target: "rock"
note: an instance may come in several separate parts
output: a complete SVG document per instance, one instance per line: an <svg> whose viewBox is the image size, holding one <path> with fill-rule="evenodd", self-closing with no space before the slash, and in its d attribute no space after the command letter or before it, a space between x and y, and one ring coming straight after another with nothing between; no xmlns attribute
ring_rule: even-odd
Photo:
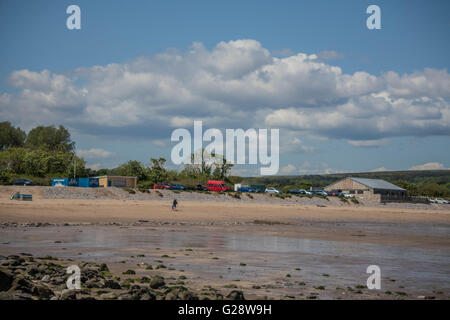
<svg viewBox="0 0 450 320"><path fill-rule="evenodd" d="M18 292L14 293L13 299L18 300L32 300L32 295L28 293L21 292Z"/></svg>
<svg viewBox="0 0 450 320"><path fill-rule="evenodd" d="M183 291L179 293L178 297L182 300L198 300L198 297L196 295L189 291Z"/></svg>
<svg viewBox="0 0 450 320"><path fill-rule="evenodd" d="M148 288L146 287L142 287L135 285L125 294L129 295L130 300L155 300L156 298L155 294Z"/></svg>
<svg viewBox="0 0 450 320"><path fill-rule="evenodd" d="M50 276L48 275L46 275L42 277L41 281L45 283L48 283L50 280Z"/></svg>
<svg viewBox="0 0 450 320"><path fill-rule="evenodd" d="M0 300L13 300L13 295L7 292L0 292Z"/></svg>
<svg viewBox="0 0 450 320"><path fill-rule="evenodd" d="M76 290L74 289L66 289L64 290L63 290L59 298L61 300L76 300L77 298L76 294Z"/></svg>
<svg viewBox="0 0 450 320"><path fill-rule="evenodd" d="M24 278L23 275L18 275L14 280L12 286L13 290L16 291L20 291L24 293L28 293L31 294L32 292L32 283Z"/></svg>
<svg viewBox="0 0 450 320"><path fill-rule="evenodd" d="M99 270L102 271L109 271L109 270L108 266L104 263L100 265Z"/></svg>
<svg viewBox="0 0 450 320"><path fill-rule="evenodd" d="M45 286L41 285L35 285L32 291L33 295L37 296L41 299L50 299L54 294L52 290Z"/></svg>
<svg viewBox="0 0 450 320"><path fill-rule="evenodd" d="M106 280L104 283L104 288L117 289L121 289L121 287L119 283L113 280Z"/></svg>
<svg viewBox="0 0 450 320"><path fill-rule="evenodd" d="M100 299L107 300L112 300L117 298L117 295L115 293L111 292L109 293L105 293L100 295Z"/></svg>
<svg viewBox="0 0 450 320"><path fill-rule="evenodd" d="M165 300L176 300L178 299L178 295L174 292L170 292L165 295Z"/></svg>
<svg viewBox="0 0 450 320"><path fill-rule="evenodd" d="M146 294L145 292L142 296L141 294L140 300L156 300L156 299L155 295L152 294L148 292Z"/></svg>
<svg viewBox="0 0 450 320"><path fill-rule="evenodd" d="M164 279L159 277L154 277L150 282L149 286L153 289L157 289L165 285Z"/></svg>
<svg viewBox="0 0 450 320"><path fill-rule="evenodd" d="M64 278L62 277L55 277L51 279L51 282L56 285L61 284L65 284L66 282Z"/></svg>
<svg viewBox="0 0 450 320"><path fill-rule="evenodd" d="M36 275L36 274L40 273L40 270L34 267L32 267L28 270L28 274L32 276Z"/></svg>
<svg viewBox="0 0 450 320"><path fill-rule="evenodd" d="M243 292L239 290L232 290L227 296L228 299L235 300L245 300Z"/></svg>
<svg viewBox="0 0 450 320"><path fill-rule="evenodd" d="M165 293L165 300L198 300L198 297L187 289L187 288L180 286L176 286L174 287L170 287Z"/></svg>
<svg viewBox="0 0 450 320"><path fill-rule="evenodd" d="M93 279L91 279L85 282L85 286L88 288L101 288L105 287L105 281L101 280Z"/></svg>
<svg viewBox="0 0 450 320"><path fill-rule="evenodd" d="M78 296L77 295L77 300L96 300L95 298L87 294L82 294Z"/></svg>
<svg viewBox="0 0 450 320"><path fill-rule="evenodd" d="M12 285L13 281L13 275L5 269L4 268L0 268L0 291L6 291L10 289Z"/></svg>

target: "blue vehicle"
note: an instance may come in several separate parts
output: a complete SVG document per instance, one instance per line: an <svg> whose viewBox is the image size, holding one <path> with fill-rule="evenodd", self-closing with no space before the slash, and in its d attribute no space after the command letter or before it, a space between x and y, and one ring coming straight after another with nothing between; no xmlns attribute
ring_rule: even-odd
<svg viewBox="0 0 450 320"><path fill-rule="evenodd" d="M249 187L241 187L237 190L240 192L256 192L256 189Z"/></svg>
<svg viewBox="0 0 450 320"><path fill-rule="evenodd" d="M172 190L185 190L186 188L184 186L176 184L170 184L170 185L172 188Z"/></svg>

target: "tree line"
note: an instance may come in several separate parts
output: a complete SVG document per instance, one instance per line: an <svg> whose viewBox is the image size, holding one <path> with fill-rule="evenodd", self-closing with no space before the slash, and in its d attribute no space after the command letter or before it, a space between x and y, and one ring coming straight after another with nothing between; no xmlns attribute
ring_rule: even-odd
<svg viewBox="0 0 450 320"><path fill-rule="evenodd" d="M57 176L68 176L69 172L73 172L74 166L76 164L78 175L85 175L89 173L85 167L85 163L83 159L75 155L75 142L71 140L70 132L63 126L56 127L52 126L38 126L32 129L27 133L19 127L15 127L9 122L0 122L0 183L7 184L11 183L14 178L21 177L31 177L35 179L38 184L47 184L50 179L42 179L50 175Z"/></svg>
<svg viewBox="0 0 450 320"><path fill-rule="evenodd" d="M104 169L94 170L86 167L85 160L75 154L75 143L71 138L69 130L63 126L38 126L32 129L27 133L19 127L15 127L9 122L0 122L0 184L10 184L16 178L20 177L33 179L37 184L49 185L51 177L73 177L89 177L107 175L136 176L141 187L149 187L158 182L173 182L191 186L205 182L209 179L213 179L229 181L229 177L232 166L222 155L209 154L202 148L201 164L195 165L186 165L182 171L170 170L166 169L166 158L152 158L147 166L136 160L131 160L112 169Z"/></svg>

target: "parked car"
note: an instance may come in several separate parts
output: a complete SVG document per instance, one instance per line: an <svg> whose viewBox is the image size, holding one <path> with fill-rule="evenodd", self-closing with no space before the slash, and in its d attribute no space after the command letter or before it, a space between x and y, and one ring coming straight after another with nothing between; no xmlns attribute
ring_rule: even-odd
<svg viewBox="0 0 450 320"><path fill-rule="evenodd" d="M314 195L324 195L322 196L328 195L328 193L322 190L311 190L313 191L309 191Z"/></svg>
<svg viewBox="0 0 450 320"><path fill-rule="evenodd" d="M170 189L168 190L172 189L172 185L171 185L167 183L156 183L155 185L154 183L153 189Z"/></svg>
<svg viewBox="0 0 450 320"><path fill-rule="evenodd" d="M442 198L436 198L435 200L436 202L434 203L443 204L448 204L450 203L449 201Z"/></svg>
<svg viewBox="0 0 450 320"><path fill-rule="evenodd" d="M306 191L302 189L291 189L293 190L289 190L288 193L293 194L306 194Z"/></svg>
<svg viewBox="0 0 450 320"><path fill-rule="evenodd" d="M436 200L436 199L429 198L428 201L431 203L437 203Z"/></svg>
<svg viewBox="0 0 450 320"><path fill-rule="evenodd" d="M329 196L339 196L340 193L339 192L329 191L331 192L327 192Z"/></svg>
<svg viewBox="0 0 450 320"><path fill-rule="evenodd" d="M32 181L28 179L16 179L13 181L13 185L20 186L35 186L35 183Z"/></svg>
<svg viewBox="0 0 450 320"><path fill-rule="evenodd" d="M208 191L208 189L204 186L203 186L200 184L199 183L196 187L196 190L199 191Z"/></svg>
<svg viewBox="0 0 450 320"><path fill-rule="evenodd" d="M238 188L238 192L256 192L256 189L250 187L244 186L242 186Z"/></svg>
<svg viewBox="0 0 450 320"><path fill-rule="evenodd" d="M185 190L187 189L183 186L178 184L170 184L170 186L171 186L173 190Z"/></svg>
<svg viewBox="0 0 450 320"><path fill-rule="evenodd" d="M344 196L342 197L349 198L355 198L355 195L353 194L345 193L341 194Z"/></svg>
<svg viewBox="0 0 450 320"><path fill-rule="evenodd" d="M266 194L267 193L276 194L281 194L281 191L277 189L272 187L269 187L265 189Z"/></svg>
<svg viewBox="0 0 450 320"><path fill-rule="evenodd" d="M206 187L209 191L214 191L219 192L228 191L228 186L227 188L224 181L214 180L208 180Z"/></svg>

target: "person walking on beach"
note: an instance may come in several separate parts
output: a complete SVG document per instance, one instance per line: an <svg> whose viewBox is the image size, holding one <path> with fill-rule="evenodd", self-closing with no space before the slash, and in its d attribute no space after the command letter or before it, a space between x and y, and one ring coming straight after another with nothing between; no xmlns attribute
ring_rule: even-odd
<svg viewBox="0 0 450 320"><path fill-rule="evenodd" d="M178 203L176 199L174 199L172 205L172 211L176 210L176 207Z"/></svg>

